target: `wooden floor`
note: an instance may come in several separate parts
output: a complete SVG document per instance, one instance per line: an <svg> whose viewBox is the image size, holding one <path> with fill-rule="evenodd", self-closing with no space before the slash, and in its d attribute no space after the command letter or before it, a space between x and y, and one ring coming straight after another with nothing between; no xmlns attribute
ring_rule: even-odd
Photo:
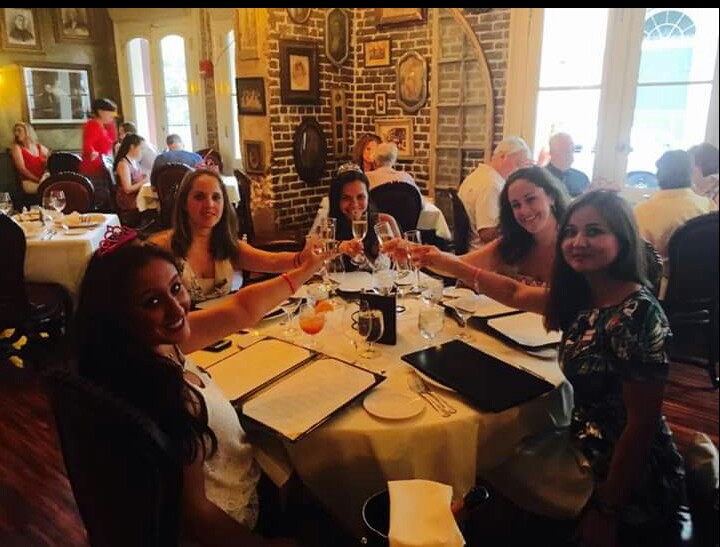
<svg viewBox="0 0 720 547"><path fill-rule="evenodd" d="M5 547L28 546L78 547L88 545L64 469L51 414L45 397L32 379L21 378L6 369L0 369L0 545ZM695 431L705 432L718 444L719 392L712 389L705 371L690 366L673 365L666 393L665 414L674 432L676 440L682 451L690 444ZM338 531L333 531L333 540L304 541L308 546L335 545L348 546L352 543ZM327 538L330 530L324 516L316 511L311 511L318 521L307 523L308 530L323 530L316 535Z"/></svg>

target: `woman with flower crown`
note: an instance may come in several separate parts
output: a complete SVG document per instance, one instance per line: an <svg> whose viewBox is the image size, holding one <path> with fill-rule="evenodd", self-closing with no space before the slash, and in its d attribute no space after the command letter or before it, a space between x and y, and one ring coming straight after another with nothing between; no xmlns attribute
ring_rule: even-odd
<svg viewBox="0 0 720 547"><path fill-rule="evenodd" d="M83 279L75 327L76 352L80 374L128 402L157 423L184 464L182 496L182 529L189 539L205 545L244 545L291 546L295 543L287 540L264 540L251 532L258 519L258 499L256 487L260 474L235 410L213 382L211 376L186 358L184 354L200 349L224 336L254 324L269 310L291 295L317 271L327 257L313 254L300 266L276 278L248 287L209 309L189 312L190 300L172 255L155 246L138 244L135 233L127 228L115 227L92 258Z"/></svg>
<svg viewBox="0 0 720 547"><path fill-rule="evenodd" d="M171 252L178 260L183 284L190 294L192 302L196 303L226 295L233 289L242 285L242 271L277 273L285 272L304 264L311 258L312 250L309 245L300 252L269 252L258 249L238 239L237 217L232 209L224 184L216 171L209 169L197 169L186 174L178 189L173 216L173 228L168 232L162 232L150 238L153 243Z"/></svg>

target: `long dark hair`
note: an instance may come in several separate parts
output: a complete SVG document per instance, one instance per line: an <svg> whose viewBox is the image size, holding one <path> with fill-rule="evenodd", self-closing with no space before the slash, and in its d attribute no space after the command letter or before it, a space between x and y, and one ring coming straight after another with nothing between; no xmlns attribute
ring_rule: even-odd
<svg viewBox="0 0 720 547"><path fill-rule="evenodd" d="M211 254L215 260L221 260L230 259L235 266L239 267L240 255L238 248L238 228L237 217L231 206L225 185L216 171L205 169L197 169L186 174L180 184L177 192L173 215L173 231L171 239L171 247L174 254L179 257L186 258L192 239L192 235L187 207L187 200L196 179L203 175L208 175L216 180L223 197L223 211L219 222L213 227L211 235Z"/></svg>
<svg viewBox="0 0 720 547"><path fill-rule="evenodd" d="M340 205L343 191L345 185L359 180L363 184L368 195L367 201L368 205L367 210L368 228L367 233L363 241L365 252L368 256L375 257L377 253L377 238L373 228L377 220L377 212L370 200L369 187L369 181L366 175L361 170L349 170L341 173L330 183L329 198L329 216L337 219L336 228L336 240L343 241L354 239L352 228L352 221L345 216L340 209Z"/></svg>
<svg viewBox="0 0 720 547"><path fill-rule="evenodd" d="M120 147L115 157L113 165L113 171L117 171L117 168L121 160L126 157L129 151L131 146L135 145L135 146L139 145L144 142L144 138L134 133L128 133L123 139L121 143Z"/></svg>
<svg viewBox="0 0 720 547"><path fill-rule="evenodd" d="M183 462L189 463L195 460L201 447L204 455L211 454L217 449L217 438L208 425L208 414L204 401L197 389L185 382L181 368L172 360L158 355L134 335L128 324L128 305L131 300L131 288L137 272L156 259L175 265L173 257L165 251L154 246L127 244L101 257L97 252L92 258L83 279L73 335L76 348L80 374L125 399L152 418L172 441Z"/></svg>
<svg viewBox="0 0 720 547"><path fill-rule="evenodd" d="M383 141L379 136L373 133L365 133L354 144L352 156L353 162L359 166L361 171L364 171L364 150L369 141L373 141L379 144Z"/></svg>
<svg viewBox="0 0 720 547"><path fill-rule="evenodd" d="M532 166L515 171L507 180L500 194L500 229L502 236L498 248L500 254L504 262L508 264L515 264L521 261L530 251L535 243L533 235L528 232L517 222L509 200L509 188L516 181L522 179L527 181L543 190L554 202L552 212L559 225L569 202L569 197L561 182L543 167Z"/></svg>
<svg viewBox="0 0 720 547"><path fill-rule="evenodd" d="M644 246L639 235L633 212L627 202L613 191L598 190L582 195L570 204L561 222L556 247L556 254L550 286L548 303L545 314L545 326L549 329L565 330L577 316L580 311L592 307L592 299L589 285L585 277L571 268L564 259L562 251L565 230L573 214L581 208L591 206L607 223L610 230L617 239L619 248L617 258L608 266L607 273L614 279L647 285Z"/></svg>

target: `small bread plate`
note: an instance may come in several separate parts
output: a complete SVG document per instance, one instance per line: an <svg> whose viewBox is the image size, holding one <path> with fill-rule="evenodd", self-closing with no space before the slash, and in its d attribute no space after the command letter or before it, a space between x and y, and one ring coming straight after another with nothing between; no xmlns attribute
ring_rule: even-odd
<svg viewBox="0 0 720 547"><path fill-rule="evenodd" d="M376 417L391 420L399 420L411 418L421 413L425 408L425 402L417 395L403 391L388 389L377 389L366 396L363 402L363 406L367 412Z"/></svg>

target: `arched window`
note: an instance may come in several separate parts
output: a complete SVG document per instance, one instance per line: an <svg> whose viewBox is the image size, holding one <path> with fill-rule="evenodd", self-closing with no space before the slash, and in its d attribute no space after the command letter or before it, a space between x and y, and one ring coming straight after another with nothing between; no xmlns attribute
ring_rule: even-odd
<svg viewBox="0 0 720 547"><path fill-rule="evenodd" d="M695 35L695 25L690 17L683 13L675 10L665 10L658 13L649 15L644 24L644 39L649 40L682 37L686 36L690 37Z"/></svg>

